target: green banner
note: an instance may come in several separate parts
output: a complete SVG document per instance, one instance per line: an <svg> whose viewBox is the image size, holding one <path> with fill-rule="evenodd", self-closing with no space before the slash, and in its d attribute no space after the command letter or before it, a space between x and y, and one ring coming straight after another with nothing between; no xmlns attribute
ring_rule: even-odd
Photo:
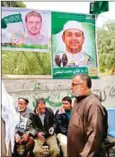
<svg viewBox="0 0 115 157"><path fill-rule="evenodd" d="M74 74L80 72L87 73L91 76L98 76L98 72L97 55L96 48L95 27L95 15L85 14L64 13L62 12L52 12L51 22L52 34L52 52L53 60L52 64L53 68L53 78L72 78ZM86 68L85 69L85 70L82 69Z"/></svg>
<svg viewBox="0 0 115 157"><path fill-rule="evenodd" d="M79 73L83 73L88 74L88 69L86 67L82 67L80 68L64 68L58 69L60 68L54 68L53 71L53 78L56 79L54 78L65 79L71 79L71 76L72 78L75 74Z"/></svg>

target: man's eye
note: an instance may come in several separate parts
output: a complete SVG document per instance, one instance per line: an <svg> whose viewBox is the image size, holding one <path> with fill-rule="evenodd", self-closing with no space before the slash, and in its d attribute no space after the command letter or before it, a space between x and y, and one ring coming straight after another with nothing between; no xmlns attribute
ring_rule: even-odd
<svg viewBox="0 0 115 157"><path fill-rule="evenodd" d="M29 24L33 24L32 20L31 22L30 20Z"/></svg>
<svg viewBox="0 0 115 157"><path fill-rule="evenodd" d="M76 33L75 35L76 37L80 37L82 35L80 33Z"/></svg>
<svg viewBox="0 0 115 157"><path fill-rule="evenodd" d="M70 33L68 33L67 36L70 37L73 35Z"/></svg>
<svg viewBox="0 0 115 157"><path fill-rule="evenodd" d="M36 24L40 24L40 22L36 22Z"/></svg>

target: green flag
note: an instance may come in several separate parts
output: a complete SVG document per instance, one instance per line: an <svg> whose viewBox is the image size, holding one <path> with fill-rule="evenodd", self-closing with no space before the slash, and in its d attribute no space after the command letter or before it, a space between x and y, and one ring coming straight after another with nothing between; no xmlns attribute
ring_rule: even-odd
<svg viewBox="0 0 115 157"><path fill-rule="evenodd" d="M109 11L109 2L107 1L94 1L96 2L91 2L90 5L90 14L99 14L104 12Z"/></svg>
<svg viewBox="0 0 115 157"><path fill-rule="evenodd" d="M2 18L1 23L1 28L3 28L3 29L7 28L7 24L6 23Z"/></svg>
<svg viewBox="0 0 115 157"><path fill-rule="evenodd" d="M20 12L19 14L15 14L7 16L1 19L1 28L4 28L2 29L6 28L8 23L14 23L19 22L23 22L22 19Z"/></svg>

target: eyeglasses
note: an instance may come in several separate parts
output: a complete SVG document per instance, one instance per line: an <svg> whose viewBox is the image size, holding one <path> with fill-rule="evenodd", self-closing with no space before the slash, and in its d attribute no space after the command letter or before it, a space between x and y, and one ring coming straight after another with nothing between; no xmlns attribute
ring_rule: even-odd
<svg viewBox="0 0 115 157"><path fill-rule="evenodd" d="M84 84L82 83L78 83L74 84L76 83L71 83L72 87L73 86Z"/></svg>

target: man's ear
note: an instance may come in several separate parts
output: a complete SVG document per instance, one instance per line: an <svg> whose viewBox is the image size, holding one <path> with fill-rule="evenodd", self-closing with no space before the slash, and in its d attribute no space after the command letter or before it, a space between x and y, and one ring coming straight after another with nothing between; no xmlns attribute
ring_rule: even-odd
<svg viewBox="0 0 115 157"><path fill-rule="evenodd" d="M82 90L84 90L86 86L86 84L84 82L81 86Z"/></svg>
<svg viewBox="0 0 115 157"><path fill-rule="evenodd" d="M65 40L65 35L63 33L62 37L63 43Z"/></svg>
<svg viewBox="0 0 115 157"><path fill-rule="evenodd" d="M85 37L83 33L82 43L84 43L85 39Z"/></svg>

